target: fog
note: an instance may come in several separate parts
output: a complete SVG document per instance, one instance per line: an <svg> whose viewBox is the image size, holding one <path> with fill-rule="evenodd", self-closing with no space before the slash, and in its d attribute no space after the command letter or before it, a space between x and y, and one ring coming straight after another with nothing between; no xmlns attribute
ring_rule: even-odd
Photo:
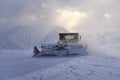
<svg viewBox="0 0 120 80"><path fill-rule="evenodd" d="M91 48L88 50L96 50L97 52L104 51L105 51L109 49L112 49L107 46L106 47L107 43L115 46L116 47L114 44L118 44L117 46L118 46L119 47L119 43L120 23L120 15L119 17L120 11L120 4L119 6L120 1L118 0L74 0L0 0L0 35L6 32L9 32L9 30L14 28L15 27L24 27L24 26L40 29L41 33L48 33L52 31L57 25L66 29L70 32L78 32L82 35L84 42L90 46L89 48ZM101 46L98 51L98 45L101 45L106 44L103 46L105 47ZM96 51L91 51L94 52Z"/></svg>
<svg viewBox="0 0 120 80"><path fill-rule="evenodd" d="M90 32L99 31L97 32L109 31L118 29L120 18L119 13L120 15L120 7L119 5L120 1L118 0L73 0L66 1L64 0L30 0L0 0L0 33L1 33L10 29L11 28L18 26L33 26L46 29L46 31L52 30L55 26L61 26L69 30L70 31L89 32Z"/></svg>

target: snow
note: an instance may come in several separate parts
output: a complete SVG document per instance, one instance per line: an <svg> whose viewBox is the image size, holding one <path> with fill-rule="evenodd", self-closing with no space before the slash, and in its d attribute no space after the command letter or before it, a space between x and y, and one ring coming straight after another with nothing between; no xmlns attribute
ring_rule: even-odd
<svg viewBox="0 0 120 80"><path fill-rule="evenodd" d="M118 57L119 56L120 58L120 49L119 51L120 47L120 31L118 30L114 31L110 32L111 31L98 33L97 32L95 33L86 33L82 34L82 38L85 44L86 43L88 46L88 50L89 54L98 54L96 55L102 54L106 54Z"/></svg>
<svg viewBox="0 0 120 80"><path fill-rule="evenodd" d="M44 70L44 69L52 67L60 63L65 62L71 59L71 58L75 58L73 57L57 57L53 56L49 57L45 56L47 57L39 57L41 58L37 57L39 58L35 57L37 58L32 57L33 55L32 50L22 50L24 51L20 50L1 50L0 53L0 80L2 80L18 76L33 72L35 72L39 70L40 71Z"/></svg>
<svg viewBox="0 0 120 80"><path fill-rule="evenodd" d="M56 41L58 40L57 36L58 38L58 33L61 32L69 32L63 28L59 27L55 27L55 29L51 30L53 29L49 29L49 31L46 31L48 30L41 28L43 27L39 27L35 26L37 27L32 26L34 27L26 26L20 26L18 27L14 27L6 32L5 32L2 34L0 34L0 50L6 50L7 48L7 50L11 49L9 50L22 49L32 49L35 45L38 46L39 46L43 43L45 42L43 41L49 42Z"/></svg>
<svg viewBox="0 0 120 80"><path fill-rule="evenodd" d="M58 26L55 28L50 32L46 35L42 41L43 43L41 44L46 44L55 43L59 41L59 33L65 33L69 32L65 29L61 27Z"/></svg>
<svg viewBox="0 0 120 80"><path fill-rule="evenodd" d="M120 58L113 57L104 55L98 56L91 55L87 56L84 56L78 57L74 59L60 64L55 66L42 71L39 71L31 73L16 77L17 78L7 79L10 80L108 80L106 79L111 80L119 80L120 76Z"/></svg>
<svg viewBox="0 0 120 80"><path fill-rule="evenodd" d="M62 57L54 56L53 56L32 57L33 55L32 50L24 50L29 47L29 48L36 44L37 45L41 44L41 42L45 41L44 38L46 38L46 42L50 41L56 41L57 35L60 32L68 32L65 29L58 27L49 33L41 37L38 37L39 33L40 33L38 29L36 34L35 32L37 31L35 29L31 34L32 29L24 28L23 27L19 29L14 29L6 34L6 38L4 34L2 37L0 43L0 49L6 49L4 50L0 50L0 80L108 80L119 80L120 76L120 31L118 30L110 32L94 33L79 33L82 35L82 39L83 43L87 44L87 51L89 55L85 56L77 56L79 55L71 56L60 56ZM7 50L7 49L11 49L12 50ZM19 50L20 49L25 49L23 50ZM42 35L42 34L43 33L39 34ZM37 41L37 42L34 41L38 40ZM18 50L14 50L17 49L19 49Z"/></svg>
<svg viewBox="0 0 120 80"><path fill-rule="evenodd" d="M117 32L102 33L90 34L82 34L82 40L83 42L88 44L88 48L87 50L89 54L90 55L84 56L64 56L60 57L54 56L48 56L32 58L32 50L27 50L29 51L23 50L4 50L6 51L1 50L0 53L1 54L0 59L0 80L108 80L119 80L120 78L120 52L119 47L120 49L120 44L119 39L120 41L119 31Z"/></svg>
<svg viewBox="0 0 120 80"><path fill-rule="evenodd" d="M119 6L120 0L86 0L88 1L82 0L68 0L70 1L64 0L20 0L0 0L0 12L1 10L0 17L0 80L120 80L120 22L119 17L120 19L119 12L120 14ZM83 43L87 44L87 48L88 56L77 56L79 55L71 56L60 56L62 57L54 56L50 56L34 57L31 49L35 46L39 46L43 43L48 42L56 42L58 37L58 32L69 32L63 28L71 29L69 30L73 31L77 31L81 34ZM67 26L69 25L54 28L54 26L59 25L65 25L67 21L70 25L75 25L73 26ZM83 13L87 16L83 18L80 17L79 13ZM62 20L61 16L66 16L72 18L63 18ZM79 18L75 16L73 16L78 14Z"/></svg>

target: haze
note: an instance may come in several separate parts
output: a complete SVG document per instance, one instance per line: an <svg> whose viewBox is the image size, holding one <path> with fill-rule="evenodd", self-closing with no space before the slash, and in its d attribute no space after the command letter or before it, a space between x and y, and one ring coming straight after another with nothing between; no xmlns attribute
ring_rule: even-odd
<svg viewBox="0 0 120 80"><path fill-rule="evenodd" d="M19 26L33 26L41 28L44 28L49 31L50 30L57 26L60 26L65 28L69 30L70 31L89 32L99 31L99 32L103 31L116 30L115 26L118 29L120 17L119 15L120 13L119 9L120 7L119 5L120 1L118 0L73 0L66 1L64 0L0 0L0 33L2 33L14 27Z"/></svg>

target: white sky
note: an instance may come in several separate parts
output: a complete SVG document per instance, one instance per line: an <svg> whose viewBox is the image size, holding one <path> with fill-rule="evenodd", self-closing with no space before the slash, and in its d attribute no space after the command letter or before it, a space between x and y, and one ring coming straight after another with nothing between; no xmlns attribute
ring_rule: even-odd
<svg viewBox="0 0 120 80"><path fill-rule="evenodd" d="M104 31L112 29L120 24L120 15L119 17L120 11L120 4L119 6L120 1L118 0L0 0L0 32L3 32L8 29L17 26L39 26L40 28L44 28L48 29L53 28L56 26L60 26L65 28L71 31L89 32L98 31Z"/></svg>

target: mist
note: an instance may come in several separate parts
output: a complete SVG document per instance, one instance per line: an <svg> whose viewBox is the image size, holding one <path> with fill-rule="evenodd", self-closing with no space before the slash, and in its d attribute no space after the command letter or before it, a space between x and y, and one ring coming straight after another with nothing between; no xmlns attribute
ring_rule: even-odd
<svg viewBox="0 0 120 80"><path fill-rule="evenodd" d="M95 45L102 44L102 42L108 43L113 42L114 45L115 41L115 40L111 40L113 36L116 40L117 39L117 43L120 43L118 40L119 40L119 35L120 31L120 15L119 17L120 11L120 7L119 5L120 1L118 0L73 0L66 1L64 0L20 0L0 0L0 35L1 35L7 32L13 28L18 27L23 27L25 26L39 29L43 31L44 33L48 33L53 30L56 26L59 26L66 29L71 32L79 32L83 37L85 42L90 45L95 47ZM93 39L90 38L91 35ZM95 44L95 40L97 43ZM108 34L110 35L105 35ZM116 33L117 31L117 35ZM104 35L104 39L103 37Z"/></svg>
<svg viewBox="0 0 120 80"><path fill-rule="evenodd" d="M120 0L0 0L0 80L120 80ZM58 34L61 33L75 33L70 35L66 34ZM77 32L81 36L78 36Z"/></svg>
<svg viewBox="0 0 120 80"><path fill-rule="evenodd" d="M70 30L71 31L91 32L96 31L102 31L111 30L115 29L115 27L119 26L119 18L120 20L119 13L120 15L119 7L120 9L119 3L120 1L112 0L102 0L98 1L94 0L76 0L72 1L72 0L67 1L61 0L51 0L53 1L45 0L19 0L21 1L15 0L0 0L0 30L1 30L0 32L4 32L6 30L12 27L23 25L24 26L39 26L41 29L44 25L47 30L50 26L51 28L57 26L59 26L58 25ZM72 12L84 13L87 16L85 17L78 17L81 19L75 19L77 20L71 28L70 27L69 25L66 25L67 21L70 25L70 19L74 19L69 17L64 21L64 19L61 19L61 21L58 21L58 16L60 16L60 10L62 13L62 11L64 12L65 10L71 13L70 16L73 16L74 18L74 15L72 15ZM68 15L70 14L68 13L63 13L66 15Z"/></svg>

